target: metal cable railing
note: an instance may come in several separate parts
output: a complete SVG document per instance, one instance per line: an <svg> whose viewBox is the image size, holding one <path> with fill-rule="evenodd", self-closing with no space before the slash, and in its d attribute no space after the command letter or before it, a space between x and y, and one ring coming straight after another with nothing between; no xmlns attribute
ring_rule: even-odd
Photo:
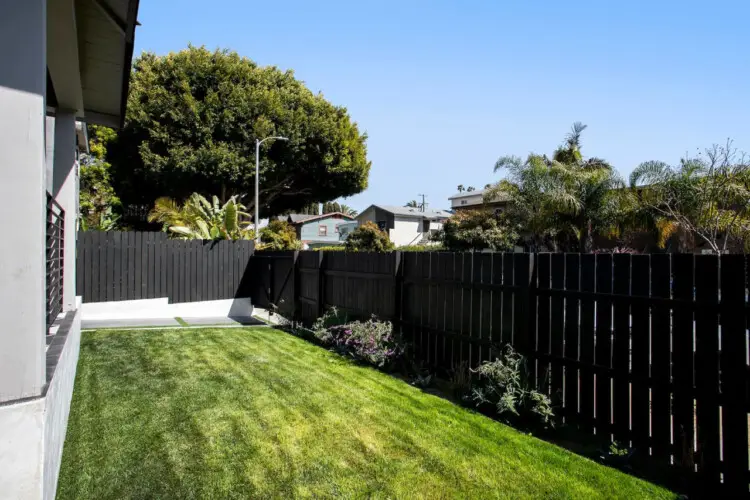
<svg viewBox="0 0 750 500"><path fill-rule="evenodd" d="M62 310L63 302L64 249L64 224L65 212L49 193L47 193L46 244L46 297L47 331Z"/></svg>

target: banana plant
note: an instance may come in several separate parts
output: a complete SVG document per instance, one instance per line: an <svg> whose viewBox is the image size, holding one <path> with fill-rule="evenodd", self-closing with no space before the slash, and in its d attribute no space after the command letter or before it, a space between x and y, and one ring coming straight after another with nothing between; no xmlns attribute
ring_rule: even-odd
<svg viewBox="0 0 750 500"><path fill-rule="evenodd" d="M171 198L166 197L158 198L148 217L149 222L157 222L162 224L164 231L173 233L176 237L186 239L220 240L253 239L254 231L250 228L249 215L244 211L246 207L240 203L238 196L231 196L227 202L222 205L218 197L214 195L210 201L199 193L194 193L181 205Z"/></svg>

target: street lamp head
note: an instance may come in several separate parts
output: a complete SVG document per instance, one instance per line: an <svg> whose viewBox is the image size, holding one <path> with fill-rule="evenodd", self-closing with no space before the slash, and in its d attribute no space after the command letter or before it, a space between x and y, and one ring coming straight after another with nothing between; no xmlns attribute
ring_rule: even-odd
<svg viewBox="0 0 750 500"><path fill-rule="evenodd" d="M288 141L290 140L286 137L280 136L276 136L278 137L274 137L274 139L286 141Z"/></svg>

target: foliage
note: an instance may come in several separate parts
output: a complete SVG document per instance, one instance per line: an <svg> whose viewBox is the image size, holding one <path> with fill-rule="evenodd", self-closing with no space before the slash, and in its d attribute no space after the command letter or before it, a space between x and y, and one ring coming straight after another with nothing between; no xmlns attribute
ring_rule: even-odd
<svg viewBox="0 0 750 500"><path fill-rule="evenodd" d="M681 251L690 250L695 240L702 241L715 253L721 253L731 249L730 244L737 244L739 251L750 249L750 163L744 154L739 156L729 140L725 146L715 145L693 158L683 158L677 167L654 161L641 164L631 173L630 184L645 213L646 226L657 229L660 247L665 246L669 237L676 233Z"/></svg>
<svg viewBox="0 0 750 500"><path fill-rule="evenodd" d="M453 397L460 401L465 401L471 397L471 372L468 365L468 362L464 360L454 366L450 373L449 386Z"/></svg>
<svg viewBox="0 0 750 500"><path fill-rule="evenodd" d="M460 193L464 191L465 189L463 185L461 184L460 183L457 187L458 192Z"/></svg>
<svg viewBox="0 0 750 500"><path fill-rule="evenodd" d="M518 239L518 232L507 222L507 218L502 214L496 214L489 210L480 209L478 210L464 210L458 211L443 224L443 228L435 234L434 239L440 242L445 249L451 251L484 250L511 250Z"/></svg>
<svg viewBox="0 0 750 500"><path fill-rule="evenodd" d="M117 229L121 217L120 212L122 208L120 200L112 186L111 171L111 165L105 160L107 149L107 144L115 137L115 132L110 128L92 125L88 125L89 141L89 153L80 155L80 174L79 211L82 229L107 231Z"/></svg>
<svg viewBox="0 0 750 500"><path fill-rule="evenodd" d="M340 212L351 217L355 217L358 215L358 211L355 209L347 205L341 203L340 208Z"/></svg>
<svg viewBox="0 0 750 500"><path fill-rule="evenodd" d="M299 210L294 213L297 213L307 215L320 215L320 206L318 202L313 202L303 207Z"/></svg>
<svg viewBox="0 0 750 500"><path fill-rule="evenodd" d="M466 188L467 193L468 192L472 192L476 190L475 187L471 186L470 186Z"/></svg>
<svg viewBox="0 0 750 500"><path fill-rule="evenodd" d="M302 246L297 238L296 229L286 221L275 219L270 221L268 225L260 230L260 237L262 245L262 249L278 251L287 250L297 250Z"/></svg>
<svg viewBox="0 0 750 500"><path fill-rule="evenodd" d="M614 169L604 160L597 158L583 158L580 149L580 137L586 126L576 122L567 137L564 144L555 151L552 158L534 153L530 154L525 161L516 156L503 156L496 162L495 171L507 171L507 177L490 188L484 195L487 201L497 198L507 200L507 215L524 228L529 245L534 251L550 246L555 250L561 247L587 252L593 251L593 234L616 235L620 234L628 207L633 205L623 181Z"/></svg>
<svg viewBox="0 0 750 500"><path fill-rule="evenodd" d="M351 120L345 108L331 104L320 94L314 94L289 71L283 72L275 67L262 67L249 59L227 50L210 51L202 47L191 47L162 56L146 52L134 60L124 128L107 154L113 166L113 183L124 202L150 205L160 195L182 200L195 191L204 195L219 193L222 201L236 194L244 194L249 211L254 210L255 160L255 141L269 136L286 136L290 141L270 141L263 144L260 157L261 217L299 209L312 203L358 193L366 188L370 165L366 157L366 137Z"/></svg>
<svg viewBox="0 0 750 500"><path fill-rule="evenodd" d="M334 324L339 317L336 310L332 309L314 323L312 330L317 339L325 345L333 347L341 353L380 368L392 367L394 363L405 351L405 345L400 335L394 332L392 324L386 321L378 321L374 316L366 321L354 321L343 324Z"/></svg>
<svg viewBox="0 0 750 500"><path fill-rule="evenodd" d="M345 247L347 251L374 252L386 252L392 250L394 246L387 234L378 227L375 223L368 221L360 225L350 233L345 242Z"/></svg>
<svg viewBox="0 0 750 500"><path fill-rule="evenodd" d="M395 250L403 252L420 252L439 251L443 251L443 246L436 244L431 245L407 245L396 247Z"/></svg>
<svg viewBox="0 0 750 500"><path fill-rule="evenodd" d="M323 214L333 213L337 213L342 212L341 205L337 202L328 202L323 204Z"/></svg>
<svg viewBox="0 0 750 500"><path fill-rule="evenodd" d="M164 231L168 231L181 238L190 239L217 240L228 239L232 240L243 239L253 239L254 231L248 228L250 222L243 222L241 218L249 218L248 214L244 212L245 208L238 200L236 196L230 197L228 201L222 205L217 196L213 196L211 202L198 193L194 193L181 205L171 198L163 197L157 199L148 217L149 222L161 223Z"/></svg>
<svg viewBox="0 0 750 500"><path fill-rule="evenodd" d="M413 208L418 208L419 205L417 201L415 200L411 200L405 204L404 207Z"/></svg>
<svg viewBox="0 0 750 500"><path fill-rule="evenodd" d="M498 414L511 420L532 418L544 426L554 426L554 414L549 397L530 386L526 372L525 359L510 346L506 345L499 358L492 361L486 361L473 371L478 375L478 379L472 390L472 396L477 406L492 405Z"/></svg>
<svg viewBox="0 0 750 500"><path fill-rule="evenodd" d="M343 246L325 246L319 247L314 250L318 251L346 251L346 247L342 245Z"/></svg>

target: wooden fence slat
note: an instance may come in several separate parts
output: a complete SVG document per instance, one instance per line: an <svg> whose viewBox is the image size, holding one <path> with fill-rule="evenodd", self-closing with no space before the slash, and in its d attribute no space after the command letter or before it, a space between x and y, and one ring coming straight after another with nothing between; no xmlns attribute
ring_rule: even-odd
<svg viewBox="0 0 750 500"><path fill-rule="evenodd" d="M564 335L565 339L564 354L566 359L578 361L579 339L579 301L573 297L566 297L565 302L565 324ZM568 365L564 371L565 375L564 382L564 403L566 419L570 422L570 417L573 417L573 421L577 421L578 407L579 374L577 368ZM565 290L579 291L580 283L580 255L576 253L565 254Z"/></svg>
<svg viewBox="0 0 750 500"><path fill-rule="evenodd" d="M690 254L674 254L672 260L673 298L679 300L674 306L672 337L673 349L674 405L673 439L678 450L674 461L692 473L695 464L694 453L694 425L695 417L694 410L693 387L694 353L693 312L691 308L687 307L687 302L692 302L694 298L693 276L694 270L694 256Z"/></svg>
<svg viewBox="0 0 750 500"><path fill-rule="evenodd" d="M142 276L141 269L143 264L142 261L142 251L143 245L141 232L133 232L133 237L131 240L133 247L133 276L131 280L133 284L132 290L131 291L133 299L142 299Z"/></svg>
<svg viewBox="0 0 750 500"><path fill-rule="evenodd" d="M721 386L724 402L722 409L722 423L724 478L728 496L733 497L748 496L748 447L747 382L748 372L747 357L746 316L744 312L746 305L745 292L746 282L745 255L722 255L721 260L720 280L721 286L721 301L724 306L721 315Z"/></svg>
<svg viewBox="0 0 750 500"><path fill-rule="evenodd" d="M555 295L551 297L551 317L550 321L551 349L551 353L553 357L564 358L564 297ZM564 367L562 363L553 360L551 364L551 373L550 377L551 393L553 400L557 399L559 402L563 402L564 398L563 392L564 386ZM553 290L564 290L565 280L565 258L564 254L551 254L551 286Z"/></svg>
<svg viewBox="0 0 750 500"><path fill-rule="evenodd" d="M538 319L537 322L537 352L542 355L550 355L550 297L545 295L539 295L537 302ZM547 253L537 254L537 288L540 290L549 290L551 281L551 254ZM549 395L550 385L549 386L550 368L550 363L547 361L540 361L537 365L537 385L542 392Z"/></svg>
<svg viewBox="0 0 750 500"><path fill-rule="evenodd" d="M477 339L481 339L481 323L482 317L481 304L482 292L474 287L471 291L471 329L470 336L472 340ZM482 283L482 257L481 253L472 253L472 272L471 283ZM481 362L481 356L478 342L470 342L470 364L477 367Z"/></svg>
<svg viewBox="0 0 750 500"><path fill-rule="evenodd" d="M719 395L720 370L719 363L719 318L715 311L707 308L701 308L696 311L695 318L696 345L695 350L697 438L699 458L699 471L704 481L710 484L718 484L720 479L720 442ZM695 298L696 302L717 303L719 296L719 257L715 255L697 255L695 259Z"/></svg>
<svg viewBox="0 0 750 500"><path fill-rule="evenodd" d="M97 298L89 301L94 302L100 301L102 302L108 300L108 285L107 287L109 269L111 266L111 261L107 260L107 250L109 246L108 241L108 234L104 232L97 232L95 240L98 246L99 260L99 271L98 280L99 288ZM92 280L97 279L96 275L92 276Z"/></svg>
<svg viewBox="0 0 750 500"><path fill-rule="evenodd" d="M672 434L671 411L671 392L668 385L671 380L671 339L670 308L664 305L654 305L651 309L651 350L652 404L651 424L652 428L652 452L662 464L670 464ZM651 256L650 262L651 280L651 296L666 299L670 298L671 264L671 256L667 254L656 254Z"/></svg>
<svg viewBox="0 0 750 500"><path fill-rule="evenodd" d="M596 300L595 361L597 365L607 368L612 368L612 339L611 332L612 310L612 303L611 299L604 297ZM597 435L611 434L610 428L612 421L612 380L610 376L602 373L595 374L596 394L595 409L597 429ZM613 282L612 277L612 254L597 254L596 259L596 292L603 294L611 294Z"/></svg>
<svg viewBox="0 0 750 500"><path fill-rule="evenodd" d="M77 266L77 274L84 277L78 280L77 293L84 292L83 299L88 302L93 302L92 298L99 295L95 292L98 291L98 280L92 277L98 277L98 270L99 266L98 257L99 253L94 243L93 239L94 233L90 232L81 233L78 242L81 246L78 251L83 253L84 266Z"/></svg>
<svg viewBox="0 0 750 500"><path fill-rule="evenodd" d="M634 380L631 386L631 396L632 406L631 413L632 439L635 447L647 455L649 446L650 432L650 390L647 381L650 375L649 369L651 337L648 305L641 303L633 303L631 307L632 318L631 323L631 370ZM633 255L631 271L631 292L633 296L650 297L650 260L649 255Z"/></svg>
<svg viewBox="0 0 750 500"><path fill-rule="evenodd" d="M591 298L582 298L580 308L580 360L582 364L580 371L580 412L579 416L580 426L585 431L592 432L594 419L594 371L590 368L594 363L594 356L595 340L594 335L595 313L595 304ZM583 254L581 258L580 266L581 270L580 289L584 292L594 292L596 284L596 263L594 254Z"/></svg>
<svg viewBox="0 0 750 500"><path fill-rule="evenodd" d="M492 290L481 290L481 321L480 340L485 341L492 342ZM486 284L491 284L492 280L492 254L483 253L481 256L481 283ZM479 362L490 361L490 349L480 345Z"/></svg>
<svg viewBox="0 0 750 500"><path fill-rule="evenodd" d="M630 366L630 311L629 302L622 300L616 300L613 304L613 323L614 327L613 358L614 378L613 389L613 421L616 440L623 444L629 444L630 415L630 394L628 376ZM613 294L627 296L630 292L630 272L631 256L627 254L614 254L613 259Z"/></svg>
<svg viewBox="0 0 750 500"><path fill-rule="evenodd" d="M492 314L492 342L499 345L503 342L502 303L502 292L496 288L492 290L491 302ZM495 285L502 285L503 273L503 255L500 253L492 253L492 283Z"/></svg>
<svg viewBox="0 0 750 500"><path fill-rule="evenodd" d="M112 243L111 252L112 258L110 259L108 254L108 261L113 262L112 269L111 285L112 287L112 296L111 300L117 301L122 300L120 295L122 275L121 263L122 259L121 255L123 250L122 245L122 233L114 232L112 235Z"/></svg>
<svg viewBox="0 0 750 500"><path fill-rule="evenodd" d="M514 293L510 290L504 290L502 293L502 343L513 343L513 298ZM513 284L513 253L503 253L503 285L507 286Z"/></svg>

